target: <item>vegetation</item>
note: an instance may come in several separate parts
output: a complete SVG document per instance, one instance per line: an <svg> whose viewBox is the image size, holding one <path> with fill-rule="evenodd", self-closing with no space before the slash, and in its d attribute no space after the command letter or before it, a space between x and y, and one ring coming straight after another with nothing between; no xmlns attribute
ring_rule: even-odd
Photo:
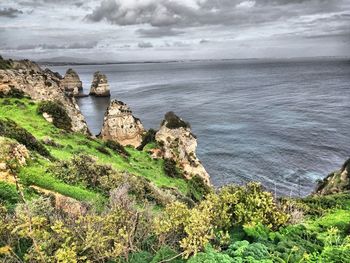
<svg viewBox="0 0 350 263"><path fill-rule="evenodd" d="M173 112L169 112L165 114L165 120L164 120L166 123L166 127L170 129L185 128L190 128L190 124L184 121L180 118Z"/></svg>
<svg viewBox="0 0 350 263"><path fill-rule="evenodd" d="M2 58L4 57L0 56L0 70L1 70L11 69L12 67L11 62L10 60L6 60Z"/></svg>
<svg viewBox="0 0 350 263"><path fill-rule="evenodd" d="M47 113L48 114L53 118L53 124L58 128L63 129L67 131L70 131L72 127L71 120L63 106L61 105L57 102L48 101L44 101L39 104L37 110L39 114Z"/></svg>
<svg viewBox="0 0 350 263"><path fill-rule="evenodd" d="M196 176L188 180L183 178L181 171L172 160L153 160L147 150L157 146L151 133L144 138L145 145L138 150L109 141L105 142L72 132L67 132L45 120L41 115L43 104L38 104L25 97L19 98L0 98L0 134L14 145L20 143L27 147L30 155L20 162L20 158L9 151L1 151L0 166L0 262L18 263L27 262L49 262L72 263L80 262L147 263L186 263L220 263L325 262L335 263L350 262L350 194L346 193L324 196L312 196L298 199L282 198L277 200L258 183L249 183L243 186L231 185L216 189L207 186L202 179ZM183 124L170 121L172 128ZM74 204L64 204L64 200L73 200Z"/></svg>

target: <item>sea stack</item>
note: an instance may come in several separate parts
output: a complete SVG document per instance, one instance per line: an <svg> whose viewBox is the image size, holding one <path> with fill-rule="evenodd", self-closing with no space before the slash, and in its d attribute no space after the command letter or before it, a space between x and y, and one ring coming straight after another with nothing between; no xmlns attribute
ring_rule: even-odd
<svg viewBox="0 0 350 263"><path fill-rule="evenodd" d="M112 100L105 114L104 119L102 130L100 135L103 140L110 140L115 141L119 143L124 146L130 145L134 147L138 147L142 141L142 136L145 131L143 125L139 119L134 117L131 110L126 104L122 102L117 100Z"/></svg>
<svg viewBox="0 0 350 263"><path fill-rule="evenodd" d="M93 81L91 87L90 91L90 95L100 97L109 97L110 95L110 90L108 82L106 75L98 71L94 73Z"/></svg>
<svg viewBox="0 0 350 263"><path fill-rule="evenodd" d="M72 68L68 69L64 77L61 82L61 85L65 90L68 94L72 94L73 96L77 96L82 89L83 89L82 85L82 81L80 80L79 76Z"/></svg>
<svg viewBox="0 0 350 263"><path fill-rule="evenodd" d="M205 169L201 163L198 159L196 155L197 142L196 138L191 131L190 125L184 121L172 112L168 112L165 116L160 128L155 137L157 142L161 145L164 158L174 160L180 167L184 172L185 177L189 179L196 175L203 179L206 184L210 185L210 181L209 176Z"/></svg>

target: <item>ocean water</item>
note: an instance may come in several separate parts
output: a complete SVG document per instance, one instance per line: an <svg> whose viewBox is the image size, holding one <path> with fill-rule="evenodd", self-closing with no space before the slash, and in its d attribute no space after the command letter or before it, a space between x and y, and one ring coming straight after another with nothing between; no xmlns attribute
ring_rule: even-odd
<svg viewBox="0 0 350 263"><path fill-rule="evenodd" d="M231 183L244 183L250 181L261 181L264 186L280 195L306 195L314 189L316 180L324 177L334 170L339 169L345 160L350 157L350 61L331 59L317 59L313 60L273 60L269 61L255 60L155 63L99 65L63 66L49 68L62 74L70 67L74 68L79 74L83 82L84 92L88 94L94 71L100 70L108 76L112 97L127 103L133 111L134 115L140 118L146 128L158 128L166 111L173 111L191 124L193 132L197 135L198 141L197 153L211 177L212 182L216 187ZM88 97L79 99L80 107L92 132L98 134L102 126L103 118L109 99Z"/></svg>

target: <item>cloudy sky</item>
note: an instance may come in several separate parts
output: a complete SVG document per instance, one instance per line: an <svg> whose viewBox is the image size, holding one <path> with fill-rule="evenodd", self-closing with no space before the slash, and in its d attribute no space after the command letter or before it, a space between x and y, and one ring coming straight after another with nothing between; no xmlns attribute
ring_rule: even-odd
<svg viewBox="0 0 350 263"><path fill-rule="evenodd" d="M102 61L128 61L182 59L214 59L282 57L331 56L350 57L350 0L0 0L0 54L6 57L38 59L68 59Z"/></svg>

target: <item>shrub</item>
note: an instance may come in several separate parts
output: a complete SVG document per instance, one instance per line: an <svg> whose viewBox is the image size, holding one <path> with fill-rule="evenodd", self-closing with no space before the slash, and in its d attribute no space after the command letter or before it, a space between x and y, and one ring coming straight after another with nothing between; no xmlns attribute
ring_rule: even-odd
<svg viewBox="0 0 350 263"><path fill-rule="evenodd" d="M58 102L48 101L44 101L39 104L37 110L38 114L41 114L46 113L53 117L53 123L56 127L67 131L71 131L72 125L72 121L71 119L62 105Z"/></svg>
<svg viewBox="0 0 350 263"><path fill-rule="evenodd" d="M25 94L23 91L16 88L12 88L6 93L2 91L0 91L0 98L16 98L21 99L27 96Z"/></svg>
<svg viewBox="0 0 350 263"><path fill-rule="evenodd" d="M260 243L255 243L251 244L247 241L246 240L242 241L238 241L230 245L226 252L229 256L233 258L235 260L232 262L253 263L272 263L271 257L266 246Z"/></svg>
<svg viewBox="0 0 350 263"><path fill-rule="evenodd" d="M166 127L170 129L185 128L190 128L190 124L184 121L175 114L175 113L171 111L165 114L165 115Z"/></svg>
<svg viewBox="0 0 350 263"><path fill-rule="evenodd" d="M199 201L203 199L209 192L210 194L211 189L204 181L200 176L197 175L191 178L192 179L187 180L188 190L188 195L191 199L195 201Z"/></svg>
<svg viewBox="0 0 350 263"><path fill-rule="evenodd" d="M10 60L6 60L2 58L4 57L0 56L0 70L2 70L11 69L12 67Z"/></svg>
<svg viewBox="0 0 350 263"><path fill-rule="evenodd" d="M130 157L130 155L125 149L122 145L117 142L109 140L106 143L105 141L105 146L109 148L118 154L124 157L125 158Z"/></svg>
<svg viewBox="0 0 350 263"><path fill-rule="evenodd" d="M30 133L25 129L19 126L13 121L8 119L4 120L0 120L0 136L2 136L17 140L20 143L24 145L29 149L37 152L41 155L50 159L54 159L53 158L48 150Z"/></svg>
<svg viewBox="0 0 350 263"><path fill-rule="evenodd" d="M184 177L178 168L175 161L172 159L164 159L163 165L163 169L166 175L172 178L184 178Z"/></svg>
<svg viewBox="0 0 350 263"><path fill-rule="evenodd" d="M216 251L212 248L209 246L207 246L204 252L201 252L191 258L186 262L191 263L232 263L234 262L232 258L226 254L221 253Z"/></svg>
<svg viewBox="0 0 350 263"><path fill-rule="evenodd" d="M148 144L152 142L155 142L155 139L156 131L152 129L150 129L143 135L143 139L141 145L136 148L139 150L143 150L144 147Z"/></svg>
<svg viewBox="0 0 350 263"><path fill-rule="evenodd" d="M104 147L101 145L99 146L98 147L97 145L96 150L103 154L110 156L111 155L109 151Z"/></svg>

